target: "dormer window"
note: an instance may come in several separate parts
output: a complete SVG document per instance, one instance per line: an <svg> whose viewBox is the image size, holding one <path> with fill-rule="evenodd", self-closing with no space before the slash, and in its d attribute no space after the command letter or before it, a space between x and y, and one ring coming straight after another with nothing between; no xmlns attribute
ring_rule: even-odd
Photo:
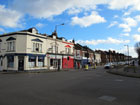
<svg viewBox="0 0 140 105"><path fill-rule="evenodd" d="M56 36L53 35L53 39L56 39Z"/></svg>
<svg viewBox="0 0 140 105"><path fill-rule="evenodd" d="M37 32L37 31L34 27L32 30L33 35L34 34L38 33Z"/></svg>
<svg viewBox="0 0 140 105"><path fill-rule="evenodd" d="M65 41L65 38L62 38L62 41Z"/></svg>
<svg viewBox="0 0 140 105"><path fill-rule="evenodd" d="M32 28L28 29L28 31L34 34L37 34L38 32L39 31L35 28Z"/></svg>

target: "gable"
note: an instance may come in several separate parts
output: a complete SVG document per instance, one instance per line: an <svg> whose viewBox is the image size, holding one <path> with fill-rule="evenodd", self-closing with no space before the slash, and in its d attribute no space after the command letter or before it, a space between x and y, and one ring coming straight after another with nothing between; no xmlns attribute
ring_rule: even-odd
<svg viewBox="0 0 140 105"><path fill-rule="evenodd" d="M44 42L42 40L38 39L32 39L32 41L40 42Z"/></svg>
<svg viewBox="0 0 140 105"><path fill-rule="evenodd" d="M71 46L69 45L67 45L64 47L71 48Z"/></svg>
<svg viewBox="0 0 140 105"><path fill-rule="evenodd" d="M17 39L13 37L9 37L6 41L16 40Z"/></svg>

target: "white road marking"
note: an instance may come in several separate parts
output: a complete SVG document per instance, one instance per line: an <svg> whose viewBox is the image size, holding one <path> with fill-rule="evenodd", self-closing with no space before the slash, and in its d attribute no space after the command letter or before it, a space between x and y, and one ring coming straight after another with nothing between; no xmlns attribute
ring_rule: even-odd
<svg viewBox="0 0 140 105"><path fill-rule="evenodd" d="M116 97L108 96L104 95L106 96L102 96L98 98L105 101L113 102L111 101L113 101L117 98Z"/></svg>
<svg viewBox="0 0 140 105"><path fill-rule="evenodd" d="M125 81L121 79L116 79L115 81L121 82Z"/></svg>

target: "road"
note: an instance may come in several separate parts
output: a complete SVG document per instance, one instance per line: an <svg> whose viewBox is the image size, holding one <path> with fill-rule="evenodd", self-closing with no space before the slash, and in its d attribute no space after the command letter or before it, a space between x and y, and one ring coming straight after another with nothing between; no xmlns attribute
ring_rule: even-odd
<svg viewBox="0 0 140 105"><path fill-rule="evenodd" d="M0 105L140 105L140 79L138 78L122 77L123 76L114 75L106 73L104 69L100 66L99 68L87 71L65 71L61 72L39 73L31 73L9 74L0 74Z"/></svg>

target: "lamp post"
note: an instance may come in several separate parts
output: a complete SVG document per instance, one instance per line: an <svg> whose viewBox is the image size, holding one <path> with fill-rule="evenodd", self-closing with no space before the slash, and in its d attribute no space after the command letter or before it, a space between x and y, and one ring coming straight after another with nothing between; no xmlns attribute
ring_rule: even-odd
<svg viewBox="0 0 140 105"><path fill-rule="evenodd" d="M127 46L128 56L128 66L129 64L129 45L125 45L123 46Z"/></svg>
<svg viewBox="0 0 140 105"><path fill-rule="evenodd" d="M64 23L56 25L55 26L55 32L57 32L57 27L60 26L64 25Z"/></svg>
<svg viewBox="0 0 140 105"><path fill-rule="evenodd" d="M57 54L58 48L56 44L58 43L56 43L57 35L57 27L60 26L64 25L64 23L56 25L55 26L55 31L54 31L56 35L55 42L55 60L57 63L56 67L58 68L58 72L60 68L57 66L61 66L57 64L59 63L57 59Z"/></svg>

